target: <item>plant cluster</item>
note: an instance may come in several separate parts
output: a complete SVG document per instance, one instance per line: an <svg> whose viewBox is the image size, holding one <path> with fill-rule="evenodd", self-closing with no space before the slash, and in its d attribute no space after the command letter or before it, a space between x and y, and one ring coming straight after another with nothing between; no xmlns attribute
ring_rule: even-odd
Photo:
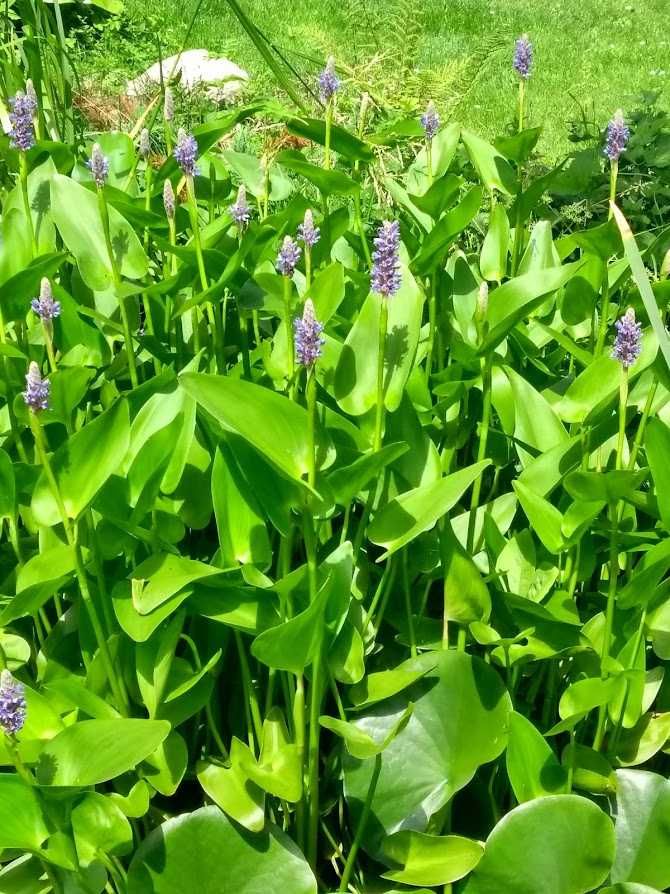
<svg viewBox="0 0 670 894"><path fill-rule="evenodd" d="M132 894L458 891L467 894L657 894L669 887L670 598L670 344L664 325L663 230L639 247L617 202L619 163L632 136L622 115L613 115L600 154L609 181L610 219L560 236L537 211L557 172L531 177L528 164L540 133L524 120L534 54L524 35L512 57L519 80L518 130L491 144L427 106L423 116L373 128L362 111L352 130L336 113L342 75L330 58L314 86L324 110L314 118L261 102L216 115L191 131L176 127L169 91L148 111L133 133L99 133L93 143L50 138L54 109L43 81L28 82L13 93L5 157L12 180L0 213L0 805L1 891ZM257 156L220 146L225 134L258 115L319 148L318 156L293 148ZM158 114L163 117L167 160L155 160L151 140ZM389 147L411 161L391 172L383 161Z"/></svg>

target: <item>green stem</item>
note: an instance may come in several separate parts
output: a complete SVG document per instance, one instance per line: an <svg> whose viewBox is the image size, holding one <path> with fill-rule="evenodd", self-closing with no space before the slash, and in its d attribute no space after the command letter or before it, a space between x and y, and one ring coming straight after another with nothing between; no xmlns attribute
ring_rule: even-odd
<svg viewBox="0 0 670 894"><path fill-rule="evenodd" d="M305 244L304 252L305 262L305 271L306 289L308 292L311 286L312 278L312 268L311 247L307 244Z"/></svg>
<svg viewBox="0 0 670 894"><path fill-rule="evenodd" d="M31 250L32 258L37 257L39 251L38 248L32 216L29 192L28 183L28 169L27 160L24 152L19 152L20 178L21 190L26 218L30 236Z"/></svg>
<svg viewBox="0 0 670 894"><path fill-rule="evenodd" d="M263 727L257 693L251 676L250 669L242 637L239 631L234 631L235 640L238 651L240 663L240 670L248 707L253 724L253 728L259 748L262 741L262 727Z"/></svg>
<svg viewBox="0 0 670 894"><path fill-rule="evenodd" d="M193 177L188 175L186 180L191 227L202 293L206 292L209 286L205 266L201 240L198 210ZM209 319L212 335L217 372L222 372L225 367L224 348L221 336L221 328L218 323L216 308L208 304Z"/></svg>
<svg viewBox="0 0 670 894"><path fill-rule="evenodd" d="M327 103L325 117L325 136L324 159L324 169L329 170L331 166L331 152L330 148L331 144L331 135L333 112L333 101L331 97Z"/></svg>
<svg viewBox="0 0 670 894"><path fill-rule="evenodd" d="M124 716L128 716L128 707L124 695L124 691L116 675L101 622L90 592L80 545L77 540L65 507L61 493L45 448L41 424L37 414L30 412L30 423L35 441L36 450L59 511L68 543L73 549L76 574L83 603L87 611L100 653L103 667L118 708Z"/></svg>
<svg viewBox="0 0 670 894"><path fill-rule="evenodd" d="M113 281L119 306L124 336L129 373L132 388L137 388L138 382L135 355L133 349L131 331L124 297L121 292L122 280L111 239L109 213L103 189L98 188L97 192L99 211L103 229L106 246L112 272Z"/></svg>
<svg viewBox="0 0 670 894"><path fill-rule="evenodd" d="M628 398L628 367L622 366L620 385L619 416L619 422L616 461L616 469L620 471L623 467L623 451L625 439L626 418L626 414Z"/></svg>
<svg viewBox="0 0 670 894"><path fill-rule="evenodd" d="M383 295L380 299L381 303L379 323L379 338L377 364L377 376L376 409L373 449L376 453L382 448L384 416L385 409L384 400L384 377L385 353L388 323L388 300Z"/></svg>
<svg viewBox="0 0 670 894"><path fill-rule="evenodd" d="M525 81L522 77L519 82L518 112L518 130L519 132L523 131L524 125L525 99Z"/></svg>
<svg viewBox="0 0 670 894"><path fill-rule="evenodd" d="M284 310L287 341L288 367L288 380L287 384L289 395L293 400L295 394L295 351L293 323L291 309L292 290L293 286L292 279L288 276L284 276L283 281Z"/></svg>
<svg viewBox="0 0 670 894"><path fill-rule="evenodd" d="M430 278L429 318L429 336L426 359L426 374L429 378L432 372L434 347L437 323L437 271L433 271Z"/></svg>
<svg viewBox="0 0 670 894"><path fill-rule="evenodd" d="M338 889L339 892L346 892L348 888L349 882L355 865L356 857L365 833L371 810L373 800L382 766L382 755L380 753L375 756L375 763L366 798L355 835L343 872Z"/></svg>
<svg viewBox="0 0 670 894"><path fill-rule="evenodd" d="M610 508L611 523L609 553L609 577L605 624L601 655L601 675L604 680L609 675L604 665L610 654L618 575L618 521L616 507L613 503ZM601 749L605 733L607 721L607 704L599 706L596 734L594 738L593 748L597 751Z"/></svg>
<svg viewBox="0 0 670 894"><path fill-rule="evenodd" d="M417 651L415 637L414 623L412 613L412 608L407 549L403 550L403 585L405 600L405 605L407 618L410 649L410 653L412 657L416 657Z"/></svg>
<svg viewBox="0 0 670 894"><path fill-rule="evenodd" d="M51 372L55 372L57 368L56 358L53 346L53 340L52 336L53 332L51 321L49 321L42 319L41 323Z"/></svg>
<svg viewBox="0 0 670 894"><path fill-rule="evenodd" d="M11 435L16 445L19 458L23 463L28 464L28 459L17 425L14 413L12 401L8 393L7 398L7 409ZM6 355L2 354L0 357L4 380L9 387L10 379L9 375L10 369ZM7 340L5 330L4 320L1 307L0 308L0 344L6 344Z"/></svg>
<svg viewBox="0 0 670 894"><path fill-rule="evenodd" d="M623 700L617 721L608 750L611 755L615 755L618 745L623 725L624 718L630 692L630 681L626 680ZM628 669L633 670L636 664L637 658L643 638L647 614L647 605L642 610L630 661Z"/></svg>
<svg viewBox="0 0 670 894"><path fill-rule="evenodd" d="M640 422L635 436L628 463L628 470L634 469L637 458L644 436L658 386L658 379L654 378L652 385L649 391Z"/></svg>
<svg viewBox="0 0 670 894"><path fill-rule="evenodd" d="M487 354L482 363L483 409L477 457L477 463L485 460L490 423L492 404L491 374L492 364L492 354ZM467 550L469 554L473 555L476 521L476 515L479 504L482 484L482 478L480 474L474 482L471 497L467 537Z"/></svg>
<svg viewBox="0 0 670 894"><path fill-rule="evenodd" d="M433 180L432 153L432 139L426 139L427 171L429 185L433 185Z"/></svg>

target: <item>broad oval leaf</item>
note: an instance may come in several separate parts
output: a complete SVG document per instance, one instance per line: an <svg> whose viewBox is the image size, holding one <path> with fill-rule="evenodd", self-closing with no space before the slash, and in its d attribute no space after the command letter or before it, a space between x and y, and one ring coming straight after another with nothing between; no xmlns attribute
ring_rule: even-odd
<svg viewBox="0 0 670 894"><path fill-rule="evenodd" d="M288 836L271 823L265 832L254 834L243 831L231 823L218 807L210 806L169 819L151 833L138 849L131 864L128 876L128 894L172 894L176 892L196 891L200 894L265 894L269 891L282 891L293 894L317 894L316 881L306 861Z"/></svg>
<svg viewBox="0 0 670 894"><path fill-rule="evenodd" d="M157 749L170 732L170 724L163 720L119 719L81 721L64 729L42 749L37 766L37 779L42 786L74 787L87 787L111 780L134 768Z"/></svg>
<svg viewBox="0 0 670 894"><path fill-rule="evenodd" d="M509 813L500 821L486 841L484 856L463 888L464 894L528 894L540 891L544 894L584 894L593 890L606 879L613 861L615 848L614 829L610 818L594 803L576 795L559 795L536 799L521 805Z"/></svg>

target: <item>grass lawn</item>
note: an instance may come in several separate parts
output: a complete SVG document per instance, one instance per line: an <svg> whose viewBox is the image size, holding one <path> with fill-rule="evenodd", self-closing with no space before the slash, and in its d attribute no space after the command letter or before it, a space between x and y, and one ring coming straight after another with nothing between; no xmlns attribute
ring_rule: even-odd
<svg viewBox="0 0 670 894"><path fill-rule="evenodd" d="M419 70L461 61L493 40L501 40L501 49L492 53L457 112L459 119L491 136L502 132L514 114L516 81L510 67L514 36L527 31L535 47L535 66L530 87L530 123L545 125L542 147L547 156L558 156L567 146L567 122L579 118L583 108L589 118L603 124L618 106L629 110L642 90L660 90L667 105L670 76L670 34L667 27L667 0L542 0L301 0L241 0L246 12L310 79L318 63L328 51L345 61L355 63L376 53L411 53ZM259 55L223 0L205 0L188 45L226 54L251 72L259 91L272 87ZM196 0L171 5L169 24L165 18L165 0L126 0L126 14L135 27L147 29L147 14L157 17L165 53L177 50ZM146 51L139 40L129 54L122 44L133 41L132 27L123 41L104 40L94 54L108 73L110 64L119 77L135 76L155 55L145 34Z"/></svg>

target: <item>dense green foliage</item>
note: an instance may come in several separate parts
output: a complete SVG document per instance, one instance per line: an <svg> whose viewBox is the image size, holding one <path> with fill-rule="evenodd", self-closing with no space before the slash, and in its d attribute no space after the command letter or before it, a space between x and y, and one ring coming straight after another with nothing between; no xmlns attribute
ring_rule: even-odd
<svg viewBox="0 0 670 894"><path fill-rule="evenodd" d="M453 891L462 894L656 894L670 888L670 596L670 342L666 332L670 231L651 218L636 240L616 198L652 143L635 129L619 175L600 150L586 180L598 219L583 227L555 214L581 164L534 173L539 128L525 127L492 143L452 121L426 142L418 120L347 119L332 99L311 118L267 101L212 115L194 130L198 169L192 177L187 135L157 127L158 100L135 130L84 137L73 109L65 55L53 83L32 63L37 105L25 151L0 137L6 180L0 208L0 890L0 894L175 894ZM303 149L275 147L259 157L221 142L241 124L256 121L304 141ZM399 223L398 283L379 267L387 256L391 220ZM310 250L304 232L311 209L321 234ZM614 359L615 323L623 317L628 341L620 334ZM285 241L302 236L297 264ZM16 87L19 57L4 72ZM663 145L663 118L652 137ZM304 344L321 354L312 365Z"/></svg>

